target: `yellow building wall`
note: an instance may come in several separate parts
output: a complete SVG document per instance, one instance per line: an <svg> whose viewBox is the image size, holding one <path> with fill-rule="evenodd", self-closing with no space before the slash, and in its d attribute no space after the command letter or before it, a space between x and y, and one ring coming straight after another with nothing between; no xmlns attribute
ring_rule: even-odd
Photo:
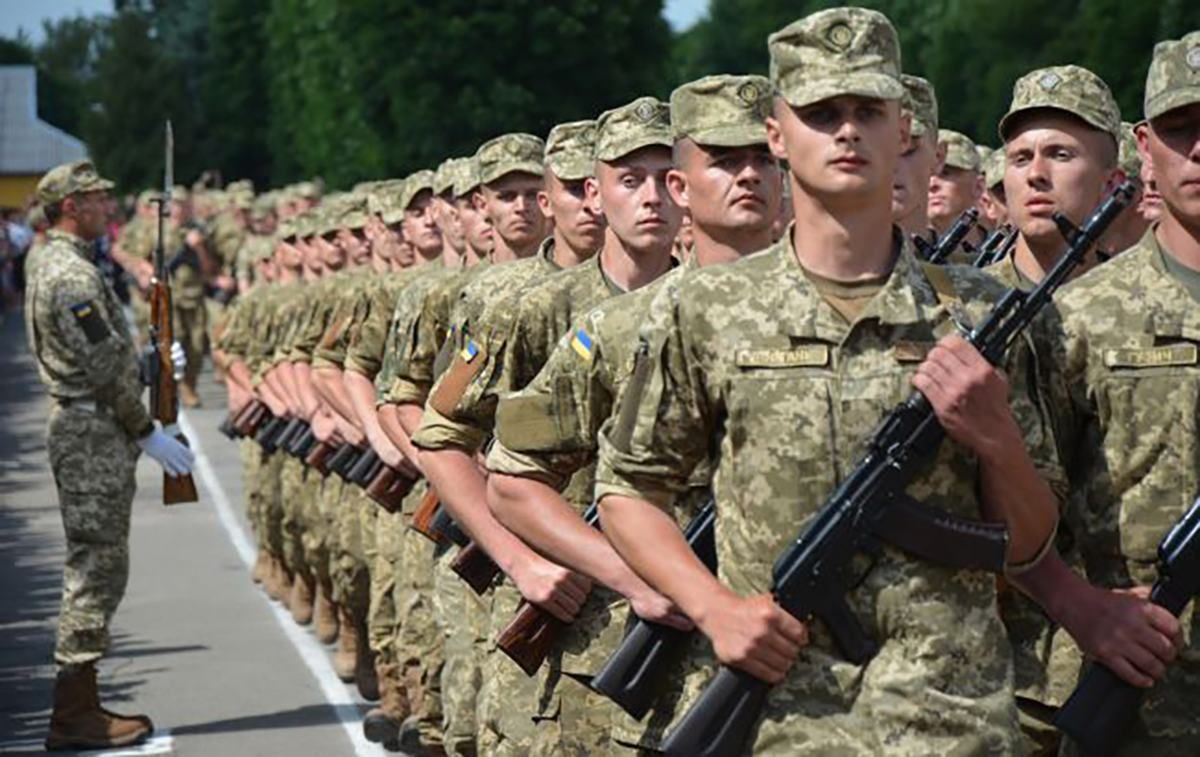
<svg viewBox="0 0 1200 757"><path fill-rule="evenodd" d="M23 208L27 202L34 194L40 175L2 175L0 179L0 208Z"/></svg>

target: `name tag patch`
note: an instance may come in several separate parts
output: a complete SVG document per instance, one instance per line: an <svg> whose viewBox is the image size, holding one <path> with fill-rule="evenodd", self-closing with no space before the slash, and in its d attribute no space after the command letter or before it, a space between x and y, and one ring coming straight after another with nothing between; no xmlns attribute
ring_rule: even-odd
<svg viewBox="0 0 1200 757"><path fill-rule="evenodd" d="M893 348L893 353L896 361L902 363L916 363L923 362L934 344L928 342L898 341Z"/></svg>
<svg viewBox="0 0 1200 757"><path fill-rule="evenodd" d="M1136 368L1193 365L1197 364L1200 352L1195 344L1178 344L1174 345L1138 349L1132 348L1106 350L1103 355L1105 366L1111 368Z"/></svg>
<svg viewBox="0 0 1200 757"><path fill-rule="evenodd" d="M800 347L784 349L739 350L736 354L735 358L737 366L745 368L821 367L828 366L830 357L828 345L807 345Z"/></svg>

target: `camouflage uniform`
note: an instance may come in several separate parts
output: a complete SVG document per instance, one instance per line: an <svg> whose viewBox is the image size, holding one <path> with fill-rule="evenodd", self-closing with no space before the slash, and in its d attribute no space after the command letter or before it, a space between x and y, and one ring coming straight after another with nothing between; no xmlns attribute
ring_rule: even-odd
<svg viewBox="0 0 1200 757"><path fill-rule="evenodd" d="M1064 354L1058 356L1074 422L1068 448L1075 453L1068 468L1075 493L1068 516L1077 533L1089 581L1105 587L1124 587L1154 583L1157 545L1200 492L1200 434L1196 431L1200 410L1200 308L1200 274L1177 261L1158 239L1155 226L1130 250L1076 280L1062 291L1058 302L1065 331ZM1117 754L1194 755L1200 747L1200 668L1197 664L1196 604L1192 603L1182 613L1184 647L1164 679L1146 692L1137 722ZM1149 120L1200 100L1200 32L1156 45L1146 84L1145 115Z"/></svg>
<svg viewBox="0 0 1200 757"><path fill-rule="evenodd" d="M25 315L27 338L38 365L40 379L55 402L48 421L47 444L67 540L67 555L63 576L63 595L54 657L59 666L79 666L102 657L109 643L108 625L125 591L129 571L128 537L138 449L135 441L153 431L153 423L142 402L136 352L117 297L94 265L92 246L72 234L55 229L49 232L45 243L29 253ZM61 178L63 194L108 189L113 185L99 178L89 162L73 164ZM39 185L39 197L47 180L48 176Z"/></svg>

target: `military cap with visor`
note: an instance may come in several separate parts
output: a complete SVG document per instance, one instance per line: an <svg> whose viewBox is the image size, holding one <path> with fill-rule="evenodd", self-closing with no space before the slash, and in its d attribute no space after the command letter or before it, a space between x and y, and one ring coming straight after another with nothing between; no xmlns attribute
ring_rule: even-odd
<svg viewBox="0 0 1200 757"><path fill-rule="evenodd" d="M905 92L900 81L901 53L896 30L886 16L876 11L854 7L839 7L816 12L785 27L769 36L770 79L776 93L793 107L801 107L838 96L853 95L888 100L900 100Z"/></svg>
<svg viewBox="0 0 1200 757"><path fill-rule="evenodd" d="M595 154L597 139L597 122L593 120L583 120L559 124L552 128L546 140L544 160L546 166L560 181L577 181L594 175Z"/></svg>
<svg viewBox="0 0 1200 757"><path fill-rule="evenodd" d="M492 183L510 173L524 173L543 176L543 158L545 146L543 140L535 135L523 133L511 133L499 136L481 145L476 155L479 161L480 183L486 185Z"/></svg>
<svg viewBox="0 0 1200 757"><path fill-rule="evenodd" d="M660 146L669 147L673 145L671 130L669 105L655 98L644 95L622 106L603 112L597 120L596 160L610 162L649 146Z"/></svg>
<svg viewBox="0 0 1200 757"><path fill-rule="evenodd" d="M36 188L36 199L42 206L57 204L69 196L85 193L111 190L114 186L113 182L103 178L98 174L93 163L89 160L83 160L57 166L49 170L39 181Z"/></svg>
<svg viewBox="0 0 1200 757"><path fill-rule="evenodd" d="M934 88L928 80L914 75L901 74L901 82L905 91L902 101L903 110L911 116L911 134L915 137L931 136L937 138L939 119L938 105Z"/></svg>
<svg viewBox="0 0 1200 757"><path fill-rule="evenodd" d="M1085 68L1073 65L1066 65L1037 69L1019 78L1015 83L1010 107L999 123L999 133L1002 140L1008 141L1022 114L1037 110L1050 109L1068 113L1090 126L1111 136L1115 144L1119 144L1121 119L1119 108L1108 85L1096 74Z"/></svg>
<svg viewBox="0 0 1200 757"><path fill-rule="evenodd" d="M741 147L766 144L765 118L770 112L771 94L770 81L764 77L753 75L712 75L684 84L675 89L670 96L670 119L672 135L675 140L687 138L700 145L714 147Z"/></svg>
<svg viewBox="0 0 1200 757"><path fill-rule="evenodd" d="M1144 115L1146 119L1154 119L1172 110L1200 102L1200 31L1193 31L1179 40L1169 40L1160 42L1155 46L1147 77L1144 96Z"/></svg>
<svg viewBox="0 0 1200 757"><path fill-rule="evenodd" d="M938 133L938 143L945 146L945 164L950 167L966 171L977 172L981 171L981 162L979 153L973 141L965 135L957 131L942 128Z"/></svg>

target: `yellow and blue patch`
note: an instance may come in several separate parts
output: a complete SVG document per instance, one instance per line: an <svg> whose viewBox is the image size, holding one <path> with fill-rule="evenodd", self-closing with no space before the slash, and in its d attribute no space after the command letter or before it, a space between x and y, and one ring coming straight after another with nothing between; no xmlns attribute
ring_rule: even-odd
<svg viewBox="0 0 1200 757"><path fill-rule="evenodd" d="M71 310L76 317L82 319L92 315L93 310L90 302L82 302L70 306Z"/></svg>
<svg viewBox="0 0 1200 757"><path fill-rule="evenodd" d="M591 360L593 351L593 342L591 338L584 329L580 328L575 333L571 341L571 347L585 360Z"/></svg>
<svg viewBox="0 0 1200 757"><path fill-rule="evenodd" d="M466 344L460 352L460 357L464 362L469 363L473 361L479 354L479 348L472 339L468 339Z"/></svg>

